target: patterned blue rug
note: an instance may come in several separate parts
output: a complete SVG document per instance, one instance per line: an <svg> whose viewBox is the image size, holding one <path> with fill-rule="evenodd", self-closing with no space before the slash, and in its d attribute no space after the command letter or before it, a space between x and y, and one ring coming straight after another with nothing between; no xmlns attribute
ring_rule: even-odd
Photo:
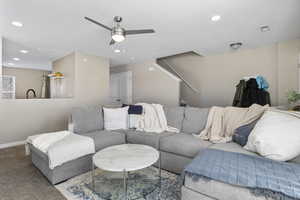
<svg viewBox="0 0 300 200"><path fill-rule="evenodd" d="M122 173L118 173L104 172L100 170L96 170L95 183L95 188L92 187L91 174L90 172L76 177L56 186L57 189L69 200L124 200L124 192L123 177ZM180 177L167 171L162 170L161 187L159 186L158 169L153 167L152 167L134 172L128 174L128 199L133 200L180 200Z"/></svg>

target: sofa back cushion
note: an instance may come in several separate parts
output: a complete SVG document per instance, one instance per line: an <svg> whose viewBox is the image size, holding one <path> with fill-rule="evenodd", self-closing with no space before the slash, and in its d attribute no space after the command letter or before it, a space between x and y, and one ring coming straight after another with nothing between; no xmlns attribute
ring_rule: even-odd
<svg viewBox="0 0 300 200"><path fill-rule="evenodd" d="M206 124L209 111L209 110L210 109L206 108L187 107L185 109L183 122L182 131L183 133L194 134L198 134L204 129Z"/></svg>
<svg viewBox="0 0 300 200"><path fill-rule="evenodd" d="M176 128L180 131L181 131L182 127L183 120L184 116L184 107L178 107L180 106L174 107L169 107L163 106L166 117L168 125L169 126Z"/></svg>
<svg viewBox="0 0 300 200"><path fill-rule="evenodd" d="M102 108L101 106L84 106L86 107L81 107L73 108L72 111L72 120L74 128L73 129L75 133L82 134L94 131L101 130L104 128Z"/></svg>

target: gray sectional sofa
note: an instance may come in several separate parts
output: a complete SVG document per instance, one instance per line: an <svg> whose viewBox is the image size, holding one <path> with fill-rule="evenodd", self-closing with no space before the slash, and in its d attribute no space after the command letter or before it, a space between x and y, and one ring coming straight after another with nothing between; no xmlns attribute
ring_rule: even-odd
<svg viewBox="0 0 300 200"><path fill-rule="evenodd" d="M170 133L166 132L161 134L128 130L109 131L103 130L103 119L101 107L86 107L73 109L70 120L69 129L75 133L84 135L93 138L95 142L96 152L109 146L126 143L145 144L157 148L161 154L161 165L163 169L180 174L186 165L190 163L195 156L205 148L213 148L221 150L243 153L259 156L255 154L247 151L235 143L217 144L213 144L195 137L191 134L197 134L204 129L208 115L209 109L205 108L181 107L164 107L167 120L169 125L179 129L181 133ZM189 177L185 177L185 183L182 187L182 200L190 200L227 199L233 200L244 199L242 200L265 199L261 197L256 197L247 190L247 189L222 183L217 181L201 181L195 182ZM37 168L39 168L52 184L56 184L74 176L78 175L91 170L92 162L92 155L88 155L64 164L52 170L49 169L47 156L43 153L31 146L32 156L32 161Z"/></svg>

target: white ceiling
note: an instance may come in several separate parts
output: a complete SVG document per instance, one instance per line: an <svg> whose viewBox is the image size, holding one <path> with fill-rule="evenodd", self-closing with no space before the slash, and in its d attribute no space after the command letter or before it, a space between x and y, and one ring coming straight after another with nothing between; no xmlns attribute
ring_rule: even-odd
<svg viewBox="0 0 300 200"><path fill-rule="evenodd" d="M9 40L4 38L3 43L3 49L4 47L3 56L3 66L8 67L21 68L36 69L47 70L52 71L52 60L56 58L50 53L46 48L46 50L29 47ZM26 50L29 52L25 54L24 54L19 51L21 50ZM20 60L18 61L12 60L15 58L19 58ZM9 65L9 63L13 63L13 66Z"/></svg>
<svg viewBox="0 0 300 200"><path fill-rule="evenodd" d="M165 0L32 0L0 0L0 34L9 41L30 48L39 52L46 58L52 60L75 50L111 58L112 66L134 62L138 62L193 50L202 55L212 54L229 51L228 43L239 41L244 43L243 48L251 48L295 38L300 37L300 0ZM126 40L117 46L111 47L108 44L110 40L110 33L106 30L84 20L84 16L88 16L110 26L112 25L112 19L116 14L123 17L123 27L129 29L154 28L157 33L133 36L128 36ZM263 33L258 29L262 25L269 25L272 31ZM20 53L11 49L7 54L5 61ZM25 25L21 28L12 27L11 22L15 20L21 22ZM209 19L216 14L222 15L221 21L213 22ZM123 50L120 54L113 53L113 48L119 48Z"/></svg>

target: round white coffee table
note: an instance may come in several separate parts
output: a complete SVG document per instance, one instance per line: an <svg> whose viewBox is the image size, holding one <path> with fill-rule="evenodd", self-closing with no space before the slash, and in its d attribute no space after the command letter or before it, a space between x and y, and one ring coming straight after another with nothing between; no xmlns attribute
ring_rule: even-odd
<svg viewBox="0 0 300 200"><path fill-rule="evenodd" d="M152 147L146 145L134 144L123 144L121 145L117 145L106 148L96 153L93 157L92 175L92 179L93 189L95 189L95 182L94 178L95 174L94 171L95 167L106 171L117 172L123 172L124 190L125 195L125 199L127 200L127 180L128 172L139 170L146 168L151 166L159 160L159 179L161 179L161 170L160 155L159 151ZM161 180L159 180L159 184L161 184Z"/></svg>

